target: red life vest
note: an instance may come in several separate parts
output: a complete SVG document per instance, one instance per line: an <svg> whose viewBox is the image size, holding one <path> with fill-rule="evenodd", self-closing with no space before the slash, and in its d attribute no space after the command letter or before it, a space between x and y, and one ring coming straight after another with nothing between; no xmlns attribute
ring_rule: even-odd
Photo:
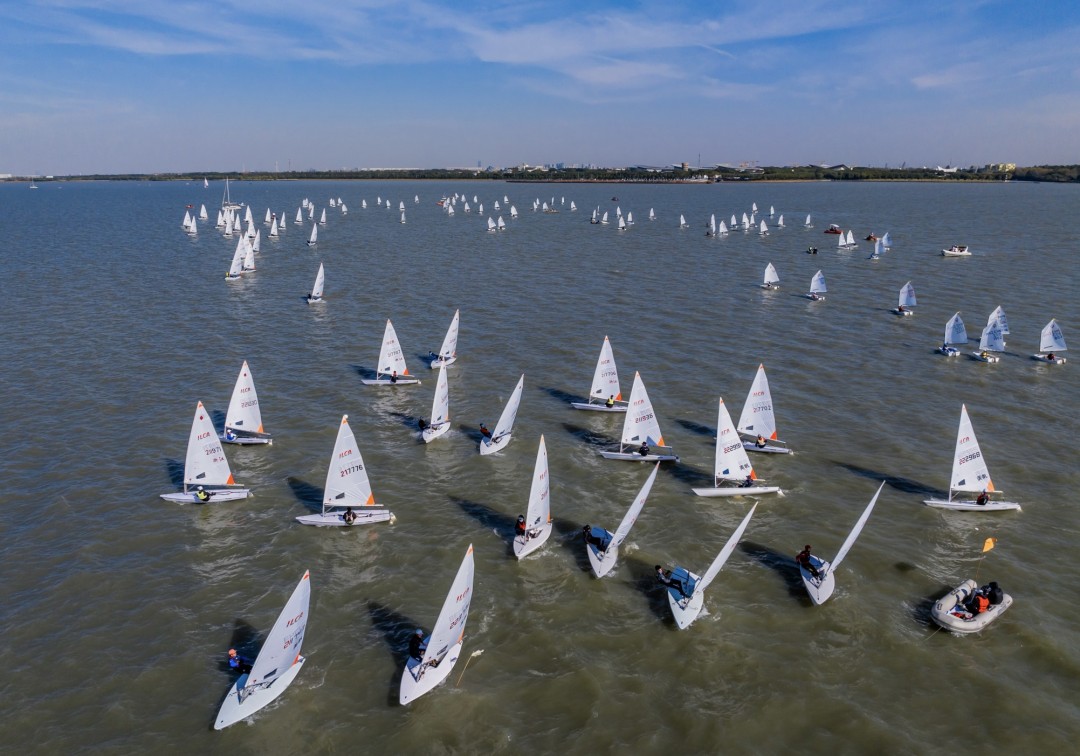
<svg viewBox="0 0 1080 756"><path fill-rule="evenodd" d="M988 597L981 595L977 595L975 598L975 614L986 612L990 604Z"/></svg>

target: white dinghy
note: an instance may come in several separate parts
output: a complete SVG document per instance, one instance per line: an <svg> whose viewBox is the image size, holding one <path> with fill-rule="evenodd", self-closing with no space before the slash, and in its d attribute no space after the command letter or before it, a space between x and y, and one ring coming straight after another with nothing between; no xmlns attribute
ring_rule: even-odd
<svg viewBox="0 0 1080 756"><path fill-rule="evenodd" d="M312 230L308 241L307 242L307 246L317 246L318 228L317 224L313 224Z"/></svg>
<svg viewBox="0 0 1080 756"><path fill-rule="evenodd" d="M366 468L354 435L348 423L348 415L343 415L339 428L327 474L321 513L295 517L296 521L305 525L338 527L369 524L394 520L393 514L387 509L378 506L375 501Z"/></svg>
<svg viewBox="0 0 1080 756"><path fill-rule="evenodd" d="M400 684L399 701L404 706L432 690L447 677L460 657L465 629L473 593L474 571L473 547L471 543L447 595L431 635L424 641L422 658L418 659L411 657L407 660Z"/></svg>
<svg viewBox="0 0 1080 756"><path fill-rule="evenodd" d="M1057 354L1068 350L1062 332L1057 320L1053 319L1042 329L1040 343L1040 354L1031 355L1033 359L1053 364L1066 363L1066 358Z"/></svg>
<svg viewBox="0 0 1080 756"><path fill-rule="evenodd" d="M680 214L679 219L679 229L685 229L689 227L689 224L687 223L683 214Z"/></svg>
<svg viewBox="0 0 1080 756"><path fill-rule="evenodd" d="M434 369L452 364L456 361L456 351L458 340L459 330L460 310L456 310L451 322L445 335L440 349L438 353L429 352L429 356L432 358L429 367Z"/></svg>
<svg viewBox="0 0 1080 756"><path fill-rule="evenodd" d="M375 379L362 379L363 385L391 385L420 384L419 380L409 374L402 351L397 339L396 332L389 318L386 325L377 367Z"/></svg>
<svg viewBox="0 0 1080 756"><path fill-rule="evenodd" d="M964 257L973 255L967 245L955 245L955 244L950 247L941 249L941 255L944 257Z"/></svg>
<svg viewBox="0 0 1080 756"><path fill-rule="evenodd" d="M714 488L693 488L694 494L705 497L724 497L769 494L774 493L782 495L780 487L756 485L757 478L743 444L721 396L719 400L717 437L714 460Z"/></svg>
<svg viewBox="0 0 1080 756"><path fill-rule="evenodd" d="M617 370L608 336L606 334L595 369L588 403L570 402L573 409L583 410L625 413L629 403L622 398Z"/></svg>
<svg viewBox="0 0 1080 756"><path fill-rule="evenodd" d="M910 316L914 314L911 308L917 305L915 292L912 284L909 280L899 291L898 303L898 307L889 311L898 316Z"/></svg>
<svg viewBox="0 0 1080 756"><path fill-rule="evenodd" d="M189 436L185 463L183 492L160 495L163 500L182 503L208 503L212 501L228 501L246 498L251 495L248 488L237 487L221 443L203 403L198 401Z"/></svg>
<svg viewBox="0 0 1080 756"><path fill-rule="evenodd" d="M811 214L807 214L804 224L804 228L813 228L812 219Z"/></svg>
<svg viewBox="0 0 1080 756"><path fill-rule="evenodd" d="M883 481L844 542L832 563L811 555L810 558L812 565L819 571L816 577L800 563L799 568L803 583L814 605L820 605L830 598L835 589L835 579L834 574L862 531L878 499L884 485Z"/></svg>
<svg viewBox="0 0 1080 756"><path fill-rule="evenodd" d="M742 411L737 428L745 449L758 452L786 454L791 452L785 442L778 439L774 409L770 388L763 364L759 366Z"/></svg>
<svg viewBox="0 0 1080 756"><path fill-rule="evenodd" d="M639 373L636 372L625 418L618 451L602 451L600 456L609 459L644 462L670 461L679 462L679 457L671 453L671 448L666 446L651 402Z"/></svg>
<svg viewBox="0 0 1080 756"><path fill-rule="evenodd" d="M310 573L306 571L282 610L261 648L249 672L240 676L227 695L219 710L213 729L220 730L248 717L265 707L278 698L293 681L306 661L300 653L309 617L310 593Z"/></svg>
<svg viewBox="0 0 1080 756"><path fill-rule="evenodd" d="M520 535L515 535L513 542L513 552L519 560L539 549L548 539L552 531L552 522L550 506L550 481L548 459L545 438L541 435L533 474L525 520L525 533Z"/></svg>
<svg viewBox="0 0 1080 756"><path fill-rule="evenodd" d="M247 242L245 237L241 237L238 241L238 243L231 261L230 267L225 276L225 280L230 281L239 280L242 276L243 263L246 251Z"/></svg>
<svg viewBox="0 0 1080 756"><path fill-rule="evenodd" d="M744 518L739 526L730 537L704 575L700 577L677 565L671 572L672 582L678 584L669 586L667 590L669 604L677 626L681 630L685 629L697 619L703 607L704 592L718 574L734 550L745 531L756 509L756 503Z"/></svg>
<svg viewBox="0 0 1080 756"><path fill-rule="evenodd" d="M954 456L948 500L931 499L923 501L925 505L938 508L965 511L987 511L1020 510L1020 503L989 499L990 494L999 493L992 482L985 459L982 454L966 409L966 405L962 405ZM964 493L987 494L974 499L961 498Z"/></svg>
<svg viewBox="0 0 1080 756"><path fill-rule="evenodd" d="M320 263L316 278L310 295L306 299L307 303L311 304L316 303L320 303L324 301L323 296L325 279L324 272L324 265Z"/></svg>
<svg viewBox="0 0 1080 756"><path fill-rule="evenodd" d="M227 443L240 444L272 444L271 435L264 430L257 394L250 369L245 359L236 381L225 419L225 430L222 440Z"/></svg>
<svg viewBox="0 0 1080 756"><path fill-rule="evenodd" d="M950 318L945 327L943 344L935 351L949 357L956 357L960 355L960 350L952 346L958 344L966 344L968 340L965 325L960 317L959 311Z"/></svg>
<svg viewBox="0 0 1080 756"><path fill-rule="evenodd" d="M813 275L809 292L804 296L814 301L824 301L827 288L824 273L820 270Z"/></svg>
<svg viewBox="0 0 1080 756"><path fill-rule="evenodd" d="M660 466L658 461L652 471L620 523L614 534L600 527L592 526L586 544L586 549L590 565L596 578L602 578L612 570L617 562L619 546L624 542L641 511L650 493Z"/></svg>
<svg viewBox="0 0 1080 756"><path fill-rule="evenodd" d="M479 450L481 455L487 455L502 450L511 440L513 428L522 397L524 374L522 374L513 391L490 437L483 437L480 443Z"/></svg>
<svg viewBox="0 0 1080 756"><path fill-rule="evenodd" d="M771 262L767 264L764 274L763 282L760 287L767 290L778 290L780 280L778 274L774 266Z"/></svg>
<svg viewBox="0 0 1080 756"><path fill-rule="evenodd" d="M996 323L991 323L984 327L980 337L979 350L969 353L972 358L978 361L994 364L1000 361L1000 357L993 352L1000 352L1004 350L1005 344L1001 327Z"/></svg>
<svg viewBox="0 0 1080 756"><path fill-rule="evenodd" d="M439 372L429 422L422 430L421 435L424 442L428 443L448 432L450 428L449 395L447 371L443 367Z"/></svg>
<svg viewBox="0 0 1080 756"><path fill-rule="evenodd" d="M1003 337L1009 335L1010 331L1006 315L1002 307L998 306L990 315L987 321L987 326L995 324L1000 328ZM1004 348L1004 340L1002 345Z"/></svg>
<svg viewBox="0 0 1080 756"><path fill-rule="evenodd" d="M937 602L931 609L931 617L936 624L949 631L961 634L967 634L979 632L1003 614L1014 603L1011 595L1002 593L1002 602L995 604L990 604L985 612L973 614L965 610L963 604L978 587L976 580L968 579Z"/></svg>

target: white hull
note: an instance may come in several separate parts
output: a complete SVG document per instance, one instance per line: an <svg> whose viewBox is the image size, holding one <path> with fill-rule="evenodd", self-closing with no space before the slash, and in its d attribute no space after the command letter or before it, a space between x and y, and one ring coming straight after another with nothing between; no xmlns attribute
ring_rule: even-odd
<svg viewBox="0 0 1080 756"><path fill-rule="evenodd" d="M807 298L812 301L825 301L825 296L818 294L809 293L804 295Z"/></svg>
<svg viewBox="0 0 1080 756"><path fill-rule="evenodd" d="M679 462L679 457L675 455L650 454L643 456L635 452L625 452L601 451L601 456L607 459L641 462L657 462L670 461Z"/></svg>
<svg viewBox="0 0 1080 756"><path fill-rule="evenodd" d="M684 598L677 588L670 586L667 590L667 595L670 607L677 626L681 630L685 629L697 619L703 606L704 592L697 592L689 599ZM695 582L700 576L689 573Z"/></svg>
<svg viewBox="0 0 1080 756"><path fill-rule="evenodd" d="M989 501L984 505L979 505L973 500L942 500L932 499L923 501L925 505L936 508L964 511L990 511L1021 510L1020 503L1003 501Z"/></svg>
<svg viewBox="0 0 1080 756"><path fill-rule="evenodd" d="M915 313L911 310L905 310L901 311L895 308L890 311L891 313L898 316L905 317L913 315Z"/></svg>
<svg viewBox="0 0 1080 756"><path fill-rule="evenodd" d="M361 380L362 384L367 385L385 385L394 386L401 385L420 384L421 380L408 376L399 376L396 381L391 381L390 378L364 379Z"/></svg>
<svg viewBox="0 0 1080 756"><path fill-rule="evenodd" d="M943 249L940 254L944 257L965 257L973 255L969 250L961 251L947 250Z"/></svg>
<svg viewBox="0 0 1080 756"><path fill-rule="evenodd" d="M429 426L424 429L421 434L424 442L428 443L446 434L450 428L450 423L448 421L435 426Z"/></svg>
<svg viewBox="0 0 1080 756"><path fill-rule="evenodd" d="M991 354L984 356L979 352L971 352L970 356L977 361L994 364L1001 360L998 356Z"/></svg>
<svg viewBox="0 0 1080 756"><path fill-rule="evenodd" d="M316 304L325 302L323 297L314 298L309 295L305 299L308 304Z"/></svg>
<svg viewBox="0 0 1080 756"><path fill-rule="evenodd" d="M399 697L399 703L405 705L425 694L445 680L455 665L461 653L462 645L460 641L450 649L438 666L430 666L424 667L420 676L416 678L416 668L420 666L420 661L410 657L407 662L401 681Z"/></svg>
<svg viewBox="0 0 1080 756"><path fill-rule="evenodd" d="M601 552L595 545L590 543L586 545L589 562L595 577L601 578L608 574L616 565L618 556L618 547L612 544L605 551ZM609 534L609 538L613 534Z"/></svg>
<svg viewBox="0 0 1080 756"><path fill-rule="evenodd" d="M830 598L835 589L835 581L833 573L829 571L830 563L811 555L810 559L819 572L825 572L824 578L816 578L800 564L799 568L803 583L814 605L820 605Z"/></svg>
<svg viewBox="0 0 1080 756"><path fill-rule="evenodd" d="M773 493L782 494L780 487L772 486L758 486L742 487L733 486L729 487L707 488L696 488L692 489L693 493L699 496L712 498L717 497L752 496Z"/></svg>
<svg viewBox="0 0 1080 756"><path fill-rule="evenodd" d="M1033 354L1031 359L1051 364L1065 363L1068 359L1056 355L1052 360L1048 358L1048 356L1044 354Z"/></svg>
<svg viewBox="0 0 1080 756"><path fill-rule="evenodd" d="M783 454L787 454L792 453L790 449L786 447L773 445L766 442L766 446L758 446L755 441L743 440L742 445L746 450L760 453Z"/></svg>
<svg viewBox="0 0 1080 756"><path fill-rule="evenodd" d="M235 435L231 438L224 436L220 436L221 440L225 443L240 445L265 444L269 445L273 443L273 439L267 434L261 435Z"/></svg>
<svg viewBox="0 0 1080 756"><path fill-rule="evenodd" d="M935 623L944 628L953 632L964 634L979 632L1003 614L1013 603L1012 597L1004 593L1003 600L1000 604L990 606L984 613L972 615L969 619L951 614L952 610L977 588L976 582L970 578L936 603L931 610L931 616Z"/></svg>
<svg viewBox="0 0 1080 756"><path fill-rule="evenodd" d="M246 718L265 707L278 698L293 681L306 661L301 655L291 667L268 687L255 689L241 702L239 692L241 684L247 682L248 674L242 675L232 687L221 706L214 726L214 730L220 730Z"/></svg>
<svg viewBox="0 0 1080 756"><path fill-rule="evenodd" d="M571 402L571 407L580 410L616 413L626 413L628 408L628 402L616 402L611 408L602 403L593 403Z"/></svg>
<svg viewBox="0 0 1080 756"><path fill-rule="evenodd" d="M538 531L532 538L525 539L523 536L515 536L513 543L513 550L515 555L519 560L527 556L540 548L548 539L552 531L552 523L549 522L531 530Z"/></svg>
<svg viewBox="0 0 1080 756"><path fill-rule="evenodd" d="M247 498L252 495L249 489L228 489L226 490L209 490L208 492L212 494L210 500L204 503L212 503L237 500ZM203 503L197 497L194 491L182 492L160 495L162 499L173 502L184 503Z"/></svg>
<svg viewBox="0 0 1080 756"><path fill-rule="evenodd" d="M297 522L306 525L329 527L349 527L395 520L393 513L385 509L378 509L374 511L364 511L364 507L356 507L352 509L356 517L352 524L347 524L344 520L345 510L301 516L295 518Z"/></svg>
<svg viewBox="0 0 1080 756"><path fill-rule="evenodd" d="M456 356L452 356L444 359L440 357L437 357L431 360L429 367L434 370L444 366L448 366L456 362Z"/></svg>
<svg viewBox="0 0 1080 756"><path fill-rule="evenodd" d="M957 349L953 347L946 346L944 347L939 347L934 351L948 357L956 357L960 356L961 352Z"/></svg>
<svg viewBox="0 0 1080 756"><path fill-rule="evenodd" d="M482 439L479 446L479 451L481 455L489 455L500 451L506 447L512 438L512 434L507 433L496 440L492 439Z"/></svg>

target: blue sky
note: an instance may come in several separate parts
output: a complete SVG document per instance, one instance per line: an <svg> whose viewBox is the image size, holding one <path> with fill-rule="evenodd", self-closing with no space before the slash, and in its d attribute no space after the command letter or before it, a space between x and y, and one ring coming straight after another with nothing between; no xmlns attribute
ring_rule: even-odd
<svg viewBox="0 0 1080 756"><path fill-rule="evenodd" d="M875 1L635 2L360 0L0 0L0 173L47 174L376 167L498 166L562 162L606 165L755 162L778 165L814 162L888 165L1080 163L1080 1L978 2Z"/></svg>

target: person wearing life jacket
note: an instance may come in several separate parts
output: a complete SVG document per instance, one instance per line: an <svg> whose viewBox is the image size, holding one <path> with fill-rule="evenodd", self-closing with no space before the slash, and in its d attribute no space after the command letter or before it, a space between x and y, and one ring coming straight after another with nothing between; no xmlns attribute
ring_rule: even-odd
<svg viewBox="0 0 1080 756"><path fill-rule="evenodd" d="M393 371L390 377L390 381L392 384L396 384L398 380L397 371Z"/></svg>
<svg viewBox="0 0 1080 756"><path fill-rule="evenodd" d="M807 544L801 552L795 556L795 563L800 567L807 570L814 577L820 577L819 571L811 560L811 545Z"/></svg>
<svg viewBox="0 0 1080 756"><path fill-rule="evenodd" d="M229 649L228 654L228 661L230 669L235 670L241 673L249 673L251 670L251 664L237 653L236 649Z"/></svg>
<svg viewBox="0 0 1080 756"><path fill-rule="evenodd" d="M343 515L343 520L346 525L351 525L355 522L356 518L356 514L350 506Z"/></svg>
<svg viewBox="0 0 1080 756"><path fill-rule="evenodd" d="M492 438L492 435L490 431L484 423L480 423L479 428L481 434L484 439L490 442Z"/></svg>
<svg viewBox="0 0 1080 756"><path fill-rule="evenodd" d="M976 504L981 506L985 506L989 499L988 493L984 489L979 495L976 500Z"/></svg>
<svg viewBox="0 0 1080 756"><path fill-rule="evenodd" d="M650 453L650 448L644 440L637 452L643 457L647 457Z"/></svg>
<svg viewBox="0 0 1080 756"><path fill-rule="evenodd" d="M758 434L755 444L756 448L765 448L766 444L766 440L763 435Z"/></svg>
<svg viewBox="0 0 1080 756"><path fill-rule="evenodd" d="M1004 599L1004 594L996 581L991 581L988 585L983 587L983 592L987 597L991 606L995 606L1001 604Z"/></svg>
<svg viewBox="0 0 1080 756"><path fill-rule="evenodd" d="M417 628L410 639L409 646L409 656L417 660L422 660L426 644L424 634L421 628Z"/></svg>
<svg viewBox="0 0 1080 756"><path fill-rule="evenodd" d="M655 566L657 579L660 583L668 587L675 587L683 597L687 597L684 585L682 581L674 577L671 570L665 571L660 564Z"/></svg>
<svg viewBox="0 0 1080 756"><path fill-rule="evenodd" d="M203 503L207 503L211 498L212 494L204 489L203 486L198 486L197 490L195 495L199 502Z"/></svg>
<svg viewBox="0 0 1080 756"><path fill-rule="evenodd" d="M609 409L614 407L615 403L614 396L610 395L605 404L605 405Z"/></svg>
<svg viewBox="0 0 1080 756"><path fill-rule="evenodd" d="M527 531L526 521L524 515L518 515L515 527L515 537L526 537Z"/></svg>

